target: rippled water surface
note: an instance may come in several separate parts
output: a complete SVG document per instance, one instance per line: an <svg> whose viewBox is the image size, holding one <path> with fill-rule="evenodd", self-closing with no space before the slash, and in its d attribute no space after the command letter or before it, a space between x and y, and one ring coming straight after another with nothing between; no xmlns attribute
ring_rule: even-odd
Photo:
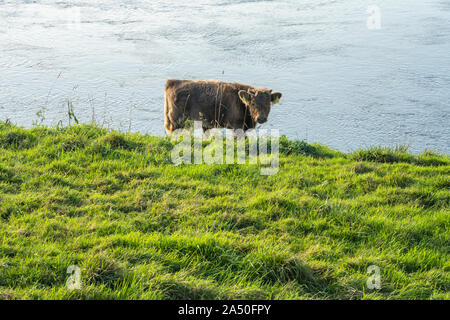
<svg viewBox="0 0 450 320"><path fill-rule="evenodd" d="M398 0L286 0L264 1L253 0L147 1L126 0L114 1L53 1L0 1L0 119L26 126L42 120L46 124L55 125L61 120L67 123L67 101L71 101L79 121L88 122L94 118L98 123L120 129L163 135L163 86L167 78L213 79L244 82L260 87L272 88L283 93L282 101L272 109L266 128L277 128L287 136L325 144L344 151L375 145L409 144L414 153L432 149L448 153L450 149L450 2L446 0L428 0L422 1ZM381 30L367 29L368 6L374 4L381 9Z"/></svg>

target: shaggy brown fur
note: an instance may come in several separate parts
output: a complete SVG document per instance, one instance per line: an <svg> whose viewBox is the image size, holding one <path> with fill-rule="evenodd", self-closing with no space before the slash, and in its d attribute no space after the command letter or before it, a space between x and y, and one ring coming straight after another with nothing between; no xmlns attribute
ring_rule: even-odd
<svg viewBox="0 0 450 320"><path fill-rule="evenodd" d="M278 92L272 93L272 90L266 89L258 89L248 85L237 83L228 83L211 80L207 81L179 80L170 79L166 81L165 90L165 105L164 109L165 117L165 128L168 133L172 133L176 129L184 127L184 123L188 119L195 121L202 121L203 129L214 128L242 129L245 131L256 127L256 123L262 123L266 122L270 111L271 105L277 103L283 94Z"/></svg>

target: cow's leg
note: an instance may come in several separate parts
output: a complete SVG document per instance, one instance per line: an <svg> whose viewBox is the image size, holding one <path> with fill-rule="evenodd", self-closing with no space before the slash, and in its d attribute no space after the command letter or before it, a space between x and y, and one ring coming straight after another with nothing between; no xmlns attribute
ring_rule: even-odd
<svg viewBox="0 0 450 320"><path fill-rule="evenodd" d="M166 89L165 96L165 128L168 133L171 133L177 129L185 127L185 123L189 116L189 107L188 103L190 95L188 90L184 90L179 92L167 92Z"/></svg>
<svg viewBox="0 0 450 320"><path fill-rule="evenodd" d="M179 127L176 120L178 116L178 113L175 105L169 100L166 94L165 98L164 113L165 116L164 121L164 126L167 133L170 134L174 131Z"/></svg>
<svg viewBox="0 0 450 320"><path fill-rule="evenodd" d="M165 115L165 119L164 126L167 133L170 134L175 130L175 127L170 120L166 111Z"/></svg>

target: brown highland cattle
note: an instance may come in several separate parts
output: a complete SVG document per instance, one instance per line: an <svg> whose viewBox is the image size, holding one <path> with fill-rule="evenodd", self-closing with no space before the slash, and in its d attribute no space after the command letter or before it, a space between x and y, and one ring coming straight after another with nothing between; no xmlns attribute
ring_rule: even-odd
<svg viewBox="0 0 450 320"><path fill-rule="evenodd" d="M183 128L186 120L201 121L203 129L216 128L241 129L245 131L249 129L255 128L256 124L266 122L270 111L271 105L277 103L283 94L278 92L272 93L271 89L259 89L248 85L237 83L228 83L210 80L206 81L180 80L169 79L166 83L165 88L165 105L164 109L165 117L165 128L168 133L172 133L176 129Z"/></svg>

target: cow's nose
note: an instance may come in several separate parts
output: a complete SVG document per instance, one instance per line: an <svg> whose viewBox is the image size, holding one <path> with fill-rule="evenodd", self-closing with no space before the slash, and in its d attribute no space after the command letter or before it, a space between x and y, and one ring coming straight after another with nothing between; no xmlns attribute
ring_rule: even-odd
<svg viewBox="0 0 450 320"><path fill-rule="evenodd" d="M261 117L258 117L257 122L259 123L263 123L267 121L267 118L263 116L259 116Z"/></svg>

